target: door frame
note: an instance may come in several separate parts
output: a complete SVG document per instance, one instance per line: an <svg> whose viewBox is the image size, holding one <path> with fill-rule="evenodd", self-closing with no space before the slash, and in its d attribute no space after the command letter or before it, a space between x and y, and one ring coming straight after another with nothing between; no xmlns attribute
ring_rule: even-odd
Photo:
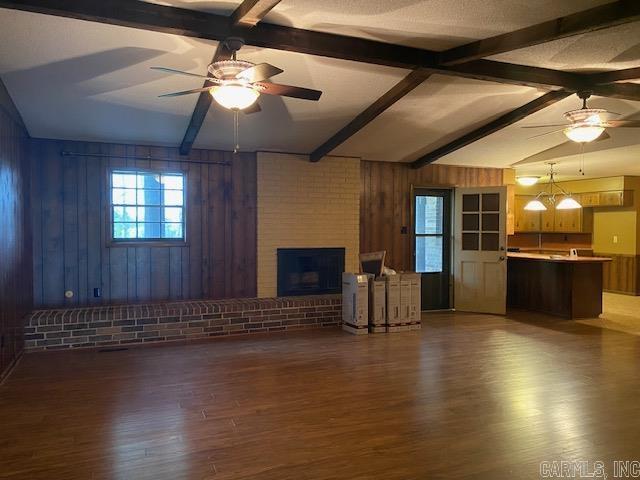
<svg viewBox="0 0 640 480"><path fill-rule="evenodd" d="M441 310L421 310L430 312L445 311L454 311L454 254L453 250L454 246L454 231L455 227L454 220L455 196L455 191L456 187L453 185L417 185L411 184L410 193L410 220L409 224L411 239L411 248L412 270L415 270L416 260L415 209L415 198L417 190L422 190L449 191L450 199L449 225L450 225L448 246L449 248L449 257L448 261L449 273L449 282L448 286L449 298L449 308Z"/></svg>

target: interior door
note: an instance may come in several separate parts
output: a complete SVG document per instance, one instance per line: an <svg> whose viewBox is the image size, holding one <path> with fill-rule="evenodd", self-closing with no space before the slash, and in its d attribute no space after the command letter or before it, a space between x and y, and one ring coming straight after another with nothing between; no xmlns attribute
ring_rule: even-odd
<svg viewBox="0 0 640 480"><path fill-rule="evenodd" d="M430 189L416 188L414 192L413 206L414 218L414 261L415 271L421 274L421 304L422 310L442 310L451 308L450 299L451 259L451 215L452 191L447 189Z"/></svg>
<svg viewBox="0 0 640 480"><path fill-rule="evenodd" d="M482 188L458 188L455 193L454 214L454 302L456 310L483 313L506 314L506 277L507 273L506 250L506 206L507 196L506 187L484 187Z"/></svg>

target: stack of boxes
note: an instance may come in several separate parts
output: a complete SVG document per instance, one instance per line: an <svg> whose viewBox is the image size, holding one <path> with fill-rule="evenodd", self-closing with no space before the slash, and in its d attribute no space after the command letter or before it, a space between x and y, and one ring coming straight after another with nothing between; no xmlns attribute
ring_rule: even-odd
<svg viewBox="0 0 640 480"><path fill-rule="evenodd" d="M420 329L421 294L420 273L401 273L376 277L371 274L363 274L343 273L343 329L353 334L386 333Z"/></svg>

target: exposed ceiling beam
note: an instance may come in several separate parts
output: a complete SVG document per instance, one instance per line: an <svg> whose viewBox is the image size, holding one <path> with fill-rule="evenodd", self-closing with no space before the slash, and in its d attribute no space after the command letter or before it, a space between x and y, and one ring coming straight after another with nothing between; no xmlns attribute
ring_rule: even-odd
<svg viewBox="0 0 640 480"><path fill-rule="evenodd" d="M256 25L280 0L244 0L236 9L227 20L229 27L240 26L250 28ZM203 124L212 102L212 98L209 92L200 93L186 131L180 146L179 152L183 155L188 155ZM232 53L227 47L224 41L220 41L212 59L211 63L222 60L231 59ZM203 88L211 86L210 82L204 81ZM207 76L212 77L211 73L207 71Z"/></svg>
<svg viewBox="0 0 640 480"><path fill-rule="evenodd" d="M438 65L438 52L423 49L328 33L298 29L292 27L261 23L250 29L230 26L229 17L196 11L131 0L0 0L0 7L9 8L173 34L219 41L235 35L243 37L247 44L255 46L407 69L426 68L432 72L504 83L563 88L576 90L581 88L584 76L573 73L481 60L451 67ZM528 76L535 77L531 81Z"/></svg>
<svg viewBox="0 0 640 480"><path fill-rule="evenodd" d="M281 0L245 0L236 8L231 17L231 24L249 27L253 27L265 17Z"/></svg>
<svg viewBox="0 0 640 480"><path fill-rule="evenodd" d="M589 82L595 84L606 84L626 80L631 80L640 79L640 67L626 69L602 72L591 74L589 77Z"/></svg>
<svg viewBox="0 0 640 480"><path fill-rule="evenodd" d="M318 161L363 128L378 116L426 80L431 74L427 71L418 68L410 73L345 126L310 154L310 159L313 163Z"/></svg>
<svg viewBox="0 0 640 480"><path fill-rule="evenodd" d="M444 65L453 65L535 45L611 27L640 20L640 3L636 0L621 0L603 5L570 15L551 20L515 31L473 42L444 51L440 55L440 62Z"/></svg>
<svg viewBox="0 0 640 480"><path fill-rule="evenodd" d="M507 113L492 121L456 139L451 142L428 153L411 163L411 168L419 168L434 162L440 158L508 126L571 95L571 92L565 91L553 91L547 93L528 103Z"/></svg>
<svg viewBox="0 0 640 480"><path fill-rule="evenodd" d="M203 124L212 102L212 96L208 91L200 93L186 131L179 149L181 155L188 155ZM232 53L224 42L220 42L217 47L212 59L212 63L217 61L231 59ZM211 82L204 81L203 88L212 86ZM211 73L207 71L207 76L212 77Z"/></svg>
<svg viewBox="0 0 640 480"><path fill-rule="evenodd" d="M601 85L594 85L587 88L587 90L592 91L593 95L635 101L640 101L640 84L630 83L611 83L613 84Z"/></svg>

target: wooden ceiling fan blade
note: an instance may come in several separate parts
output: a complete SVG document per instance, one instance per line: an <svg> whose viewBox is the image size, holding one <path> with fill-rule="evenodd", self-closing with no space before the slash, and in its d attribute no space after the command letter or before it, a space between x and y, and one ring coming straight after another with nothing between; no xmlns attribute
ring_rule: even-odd
<svg viewBox="0 0 640 480"><path fill-rule="evenodd" d="M210 90L212 88L210 87L202 87L204 88L200 88L184 91L176 92L160 95L158 96L161 97L173 97L191 94L198 93L206 92Z"/></svg>
<svg viewBox="0 0 640 480"><path fill-rule="evenodd" d="M243 113L248 114L258 113L262 111L262 110L258 102L257 101L249 107L245 109L242 110Z"/></svg>
<svg viewBox="0 0 640 480"><path fill-rule="evenodd" d="M260 92L271 95L276 95L302 99L316 101L321 97L322 93L321 91L299 87L265 82L256 84L260 87Z"/></svg>
<svg viewBox="0 0 640 480"><path fill-rule="evenodd" d="M197 78L206 79L212 81L217 81L214 79L206 76L183 71L164 67L150 67L150 69L160 71L167 73L178 74Z"/></svg>
<svg viewBox="0 0 640 480"><path fill-rule="evenodd" d="M268 79L283 72L283 70L270 64L266 63L260 63L241 72L236 75L236 79L244 79L252 83L263 81Z"/></svg>
<svg viewBox="0 0 640 480"><path fill-rule="evenodd" d="M527 138L530 139L531 139L544 136L555 133L560 132L564 130L564 128L560 128L562 129L558 129L547 132L529 137Z"/></svg>
<svg viewBox="0 0 640 480"><path fill-rule="evenodd" d="M568 127L571 125L570 124L563 124L555 124L535 125L526 125L519 127L522 128L540 128L559 127Z"/></svg>
<svg viewBox="0 0 640 480"><path fill-rule="evenodd" d="M640 120L610 120L603 123L603 126L607 127L620 128L640 128Z"/></svg>

